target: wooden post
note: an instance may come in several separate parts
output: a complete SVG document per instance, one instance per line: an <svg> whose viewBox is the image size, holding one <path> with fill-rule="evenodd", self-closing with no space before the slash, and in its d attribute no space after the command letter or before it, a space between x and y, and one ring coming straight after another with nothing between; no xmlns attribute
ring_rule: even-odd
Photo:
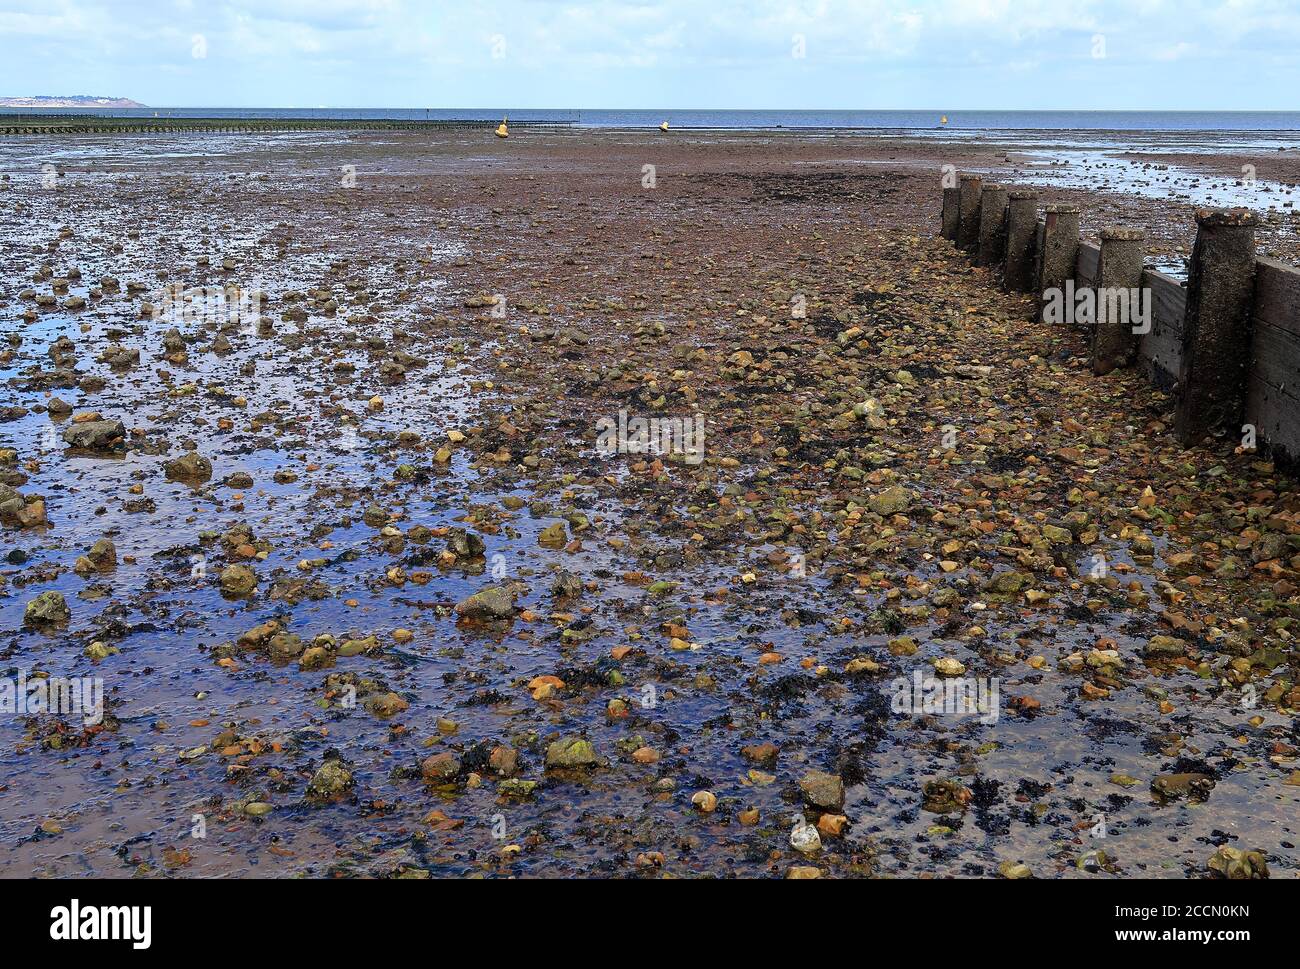
<svg viewBox="0 0 1300 969"><path fill-rule="evenodd" d="M1098 375L1107 374L1131 361L1137 346L1137 337L1133 330L1142 306L1150 306L1149 298L1144 301L1141 287L1144 257L1145 231L1132 228L1107 228L1100 233L1101 243L1097 277L1094 292L1096 299L1091 351L1092 371Z"/></svg>
<svg viewBox="0 0 1300 969"><path fill-rule="evenodd" d="M943 238L956 242L959 236L960 214L960 188L944 188L943 193L942 228L941 233Z"/></svg>
<svg viewBox="0 0 1300 969"><path fill-rule="evenodd" d="M1045 206L1045 228L1039 263L1041 268L1038 285L1040 319L1042 319L1049 292L1056 291L1064 294L1068 283L1075 278L1079 248L1080 210L1077 206L1062 204Z"/></svg>
<svg viewBox="0 0 1300 969"><path fill-rule="evenodd" d="M1176 435L1184 445L1193 445L1210 435L1239 433L1244 410L1252 337L1251 313L1256 269L1255 232L1258 216L1246 209L1220 210L1197 210L1198 231L1191 262L1183 335L1183 350L1175 424Z"/></svg>
<svg viewBox="0 0 1300 969"><path fill-rule="evenodd" d="M1001 258L1005 250L1006 211L1008 191L1004 186L995 184L986 184L982 186L978 247L975 264L981 266L995 265Z"/></svg>
<svg viewBox="0 0 1300 969"><path fill-rule="evenodd" d="M1037 227L1037 192L1018 190L1009 192L1008 199L1004 278L1005 288L1010 292L1029 292L1033 285L1034 249Z"/></svg>
<svg viewBox="0 0 1300 969"><path fill-rule="evenodd" d="M982 177L964 174L960 179L960 223L958 241L959 248L972 252L978 244L979 235L980 199L982 188Z"/></svg>

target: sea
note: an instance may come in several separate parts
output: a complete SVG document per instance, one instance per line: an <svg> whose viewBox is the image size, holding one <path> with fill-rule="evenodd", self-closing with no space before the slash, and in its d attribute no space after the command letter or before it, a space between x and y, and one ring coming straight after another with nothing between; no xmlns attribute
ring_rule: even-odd
<svg viewBox="0 0 1300 969"><path fill-rule="evenodd" d="M667 120L673 128L762 130L767 129L873 129L956 135L973 132L1028 131L1274 132L1300 136L1300 111L1076 111L842 110L604 109L436 108L289 108L151 107L86 109L82 108L0 108L9 114L100 115L115 117L163 117L186 118L483 121L509 120L602 128L653 128Z"/></svg>

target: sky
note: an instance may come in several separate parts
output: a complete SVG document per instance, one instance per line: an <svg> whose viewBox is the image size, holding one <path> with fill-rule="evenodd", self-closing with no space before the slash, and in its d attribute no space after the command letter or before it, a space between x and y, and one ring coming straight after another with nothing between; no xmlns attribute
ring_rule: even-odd
<svg viewBox="0 0 1300 969"><path fill-rule="evenodd" d="M0 0L0 97L79 94L130 98L151 106L238 107L542 108L1300 110L1300 0L642 0Z"/></svg>

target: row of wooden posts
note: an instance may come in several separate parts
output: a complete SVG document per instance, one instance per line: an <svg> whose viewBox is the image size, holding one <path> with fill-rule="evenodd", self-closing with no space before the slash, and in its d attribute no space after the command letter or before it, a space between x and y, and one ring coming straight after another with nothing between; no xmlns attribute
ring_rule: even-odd
<svg viewBox="0 0 1300 969"><path fill-rule="evenodd" d="M249 133L337 130L365 131L374 130L440 130L485 128L496 124L482 121L394 119L205 119L201 118L95 119L73 118L55 120L0 115L0 136L70 134L115 134L130 133L153 134L176 132ZM526 127L532 125L564 125L566 122L512 122L512 126Z"/></svg>
<svg viewBox="0 0 1300 969"><path fill-rule="evenodd" d="M1181 333L1181 360L1174 389L1176 401L1175 433L1183 444L1196 444L1208 436L1239 435L1245 413L1251 353L1251 317L1256 265L1255 230L1259 219L1246 209L1216 210L1197 210L1198 231L1191 261ZM1086 285L1080 274L1080 207L1068 204L1047 204L1040 215L1038 192L984 182L980 176L962 174L956 186L944 188L941 235L971 255L976 265L995 268L1008 292L1037 293L1039 320L1051 294ZM1100 254L1091 287L1096 294L1125 290L1135 294L1144 291L1144 230L1115 226L1100 231ZM1100 315L1090 323L1091 367L1099 376L1135 362L1140 342L1129 317Z"/></svg>

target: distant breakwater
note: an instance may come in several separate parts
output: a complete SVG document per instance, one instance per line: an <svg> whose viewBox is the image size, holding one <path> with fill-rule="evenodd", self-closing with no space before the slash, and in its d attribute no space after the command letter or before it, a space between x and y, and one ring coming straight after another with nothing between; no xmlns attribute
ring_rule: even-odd
<svg viewBox="0 0 1300 969"><path fill-rule="evenodd" d="M155 118L87 116L15 115L0 115L0 135L115 134L160 134L190 132L256 133L330 130L437 130L494 127L496 123L477 120L316 119L270 118L248 119L222 118ZM511 121L511 127L551 127L571 124L563 121Z"/></svg>

